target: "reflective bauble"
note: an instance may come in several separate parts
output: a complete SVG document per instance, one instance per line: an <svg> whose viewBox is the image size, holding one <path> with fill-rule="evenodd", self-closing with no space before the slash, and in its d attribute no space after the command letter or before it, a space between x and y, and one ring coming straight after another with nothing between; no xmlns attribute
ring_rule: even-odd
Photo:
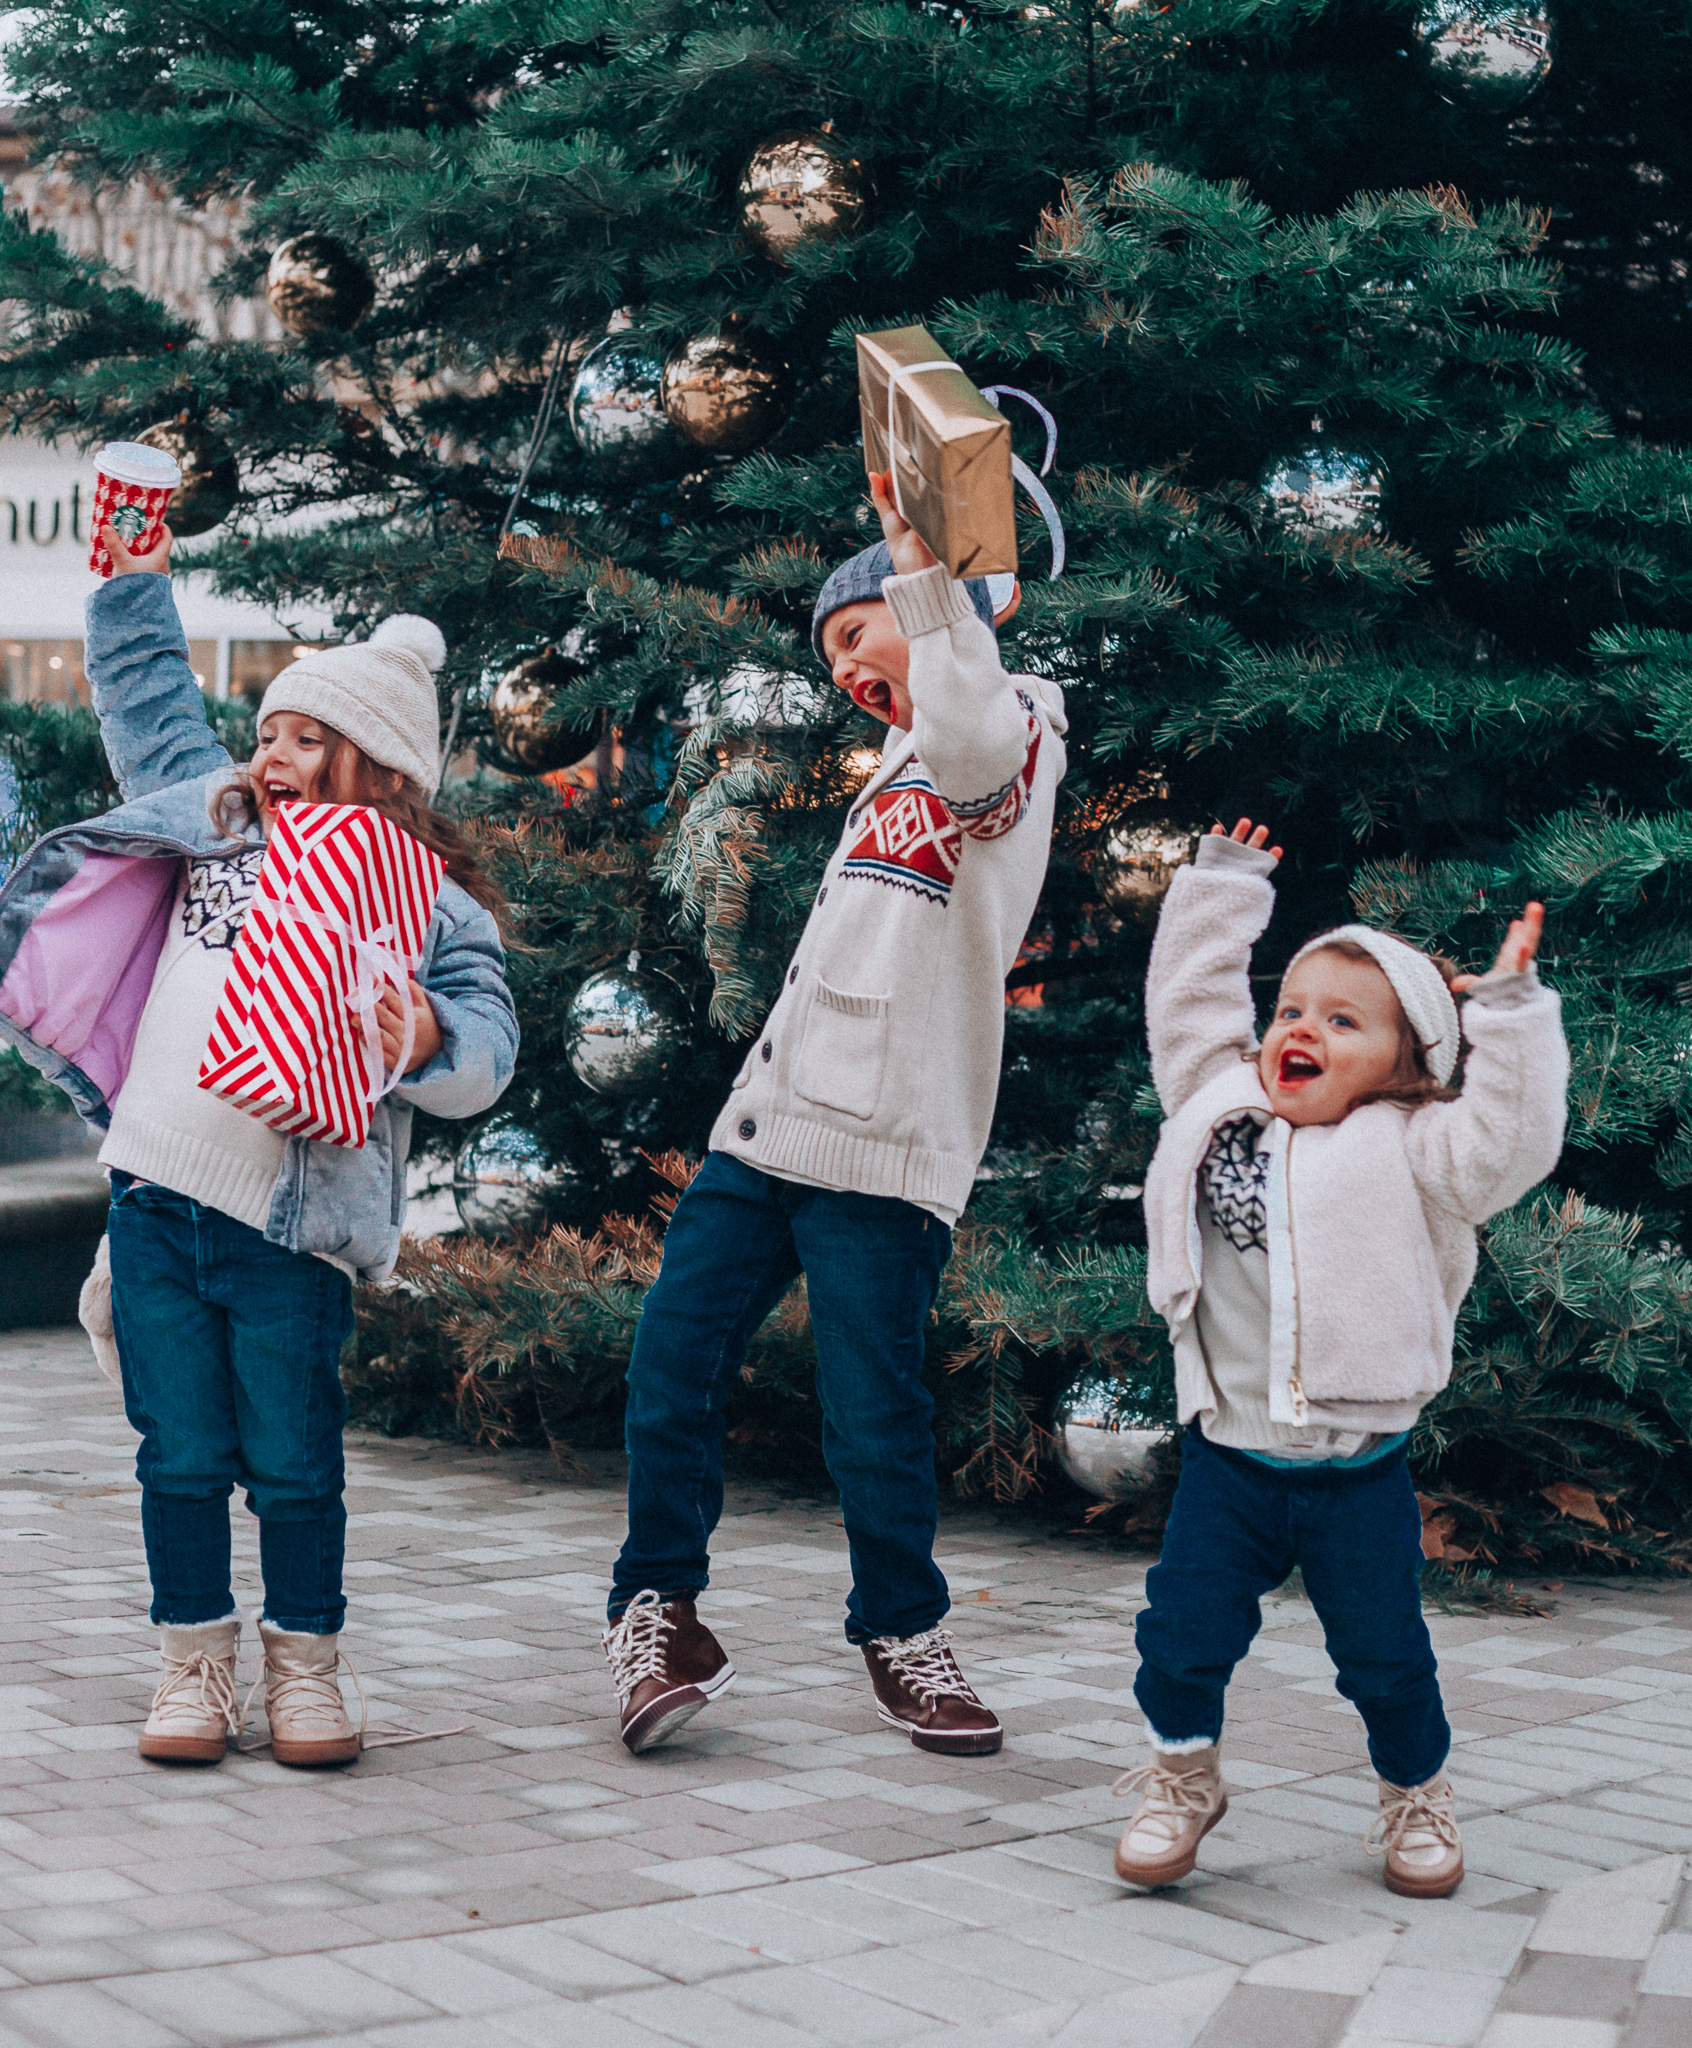
<svg viewBox="0 0 1692 2048"><path fill-rule="evenodd" d="M651 1096L660 1089L673 1066L688 1050L689 1035L682 1014L679 995L670 982L640 967L638 954L631 954L626 964L597 973L579 988L565 1015L565 1042L569 1061L578 1078L597 1093L612 1096Z"/></svg>
<svg viewBox="0 0 1692 2048"><path fill-rule="evenodd" d="M752 153L739 182L743 222L751 239L773 260L783 263L798 240L830 238L849 233L857 226L865 209L862 166L827 135L811 130L794 130L771 136Z"/></svg>
<svg viewBox="0 0 1692 2048"><path fill-rule="evenodd" d="M837 700L832 686L803 674L781 674L748 664L738 664L719 679L699 679L689 684L684 694L684 706L688 719L695 724L715 715L750 724L778 727L803 726L823 719Z"/></svg>
<svg viewBox="0 0 1692 2048"><path fill-rule="evenodd" d="M510 772L540 774L574 763L596 741L603 720L600 711L571 713L560 721L550 717L559 690L579 680L586 672L585 665L549 647L524 656L502 673L489 698L489 714L498 756L489 763Z"/></svg>
<svg viewBox="0 0 1692 2048"><path fill-rule="evenodd" d="M1141 1418L1127 1398L1120 1382L1104 1371L1084 1368L1059 1394L1053 1406L1052 1431L1061 1467L1076 1485L1102 1499L1118 1499L1145 1481L1153 1471L1157 1447L1169 1437L1168 1429L1138 1427Z"/></svg>
<svg viewBox="0 0 1692 2048"><path fill-rule="evenodd" d="M239 493L239 471L231 448L220 436L200 423L175 418L155 425L137 436L139 442L172 456L181 471L182 483L172 494L167 514L167 522L176 538L192 537L211 530L229 516Z"/></svg>
<svg viewBox="0 0 1692 2048"><path fill-rule="evenodd" d="M652 338L631 330L609 336L588 353L576 374L568 403L570 425L579 445L610 476L626 481L648 480L674 475L698 460L693 447L678 431L665 410L663 400L664 359Z"/></svg>
<svg viewBox="0 0 1692 2048"><path fill-rule="evenodd" d="M743 454L770 438L784 422L792 405L793 381L789 366L767 340L753 333L730 330L698 335L668 361L663 374L662 400L671 423L694 445L719 454Z"/></svg>
<svg viewBox="0 0 1692 2048"><path fill-rule="evenodd" d="M1180 866L1192 862L1202 827L1177 818L1159 805L1133 807L1115 822L1092 859L1092 874L1101 902L1124 921L1149 930L1155 926L1163 900Z"/></svg>
<svg viewBox="0 0 1692 2048"><path fill-rule="evenodd" d="M1428 53L1431 68L1446 97L1459 91L1463 98L1507 108L1522 102L1543 80L1553 64L1552 22L1549 10L1531 0L1508 5L1508 0L1426 0L1416 30Z"/></svg>
<svg viewBox="0 0 1692 2048"><path fill-rule="evenodd" d="M1390 478L1379 458L1324 441L1313 443L1294 454L1272 460L1259 475L1259 489L1275 523L1290 533L1313 538L1359 538L1381 531L1390 492Z"/></svg>
<svg viewBox="0 0 1692 2048"><path fill-rule="evenodd" d="M369 313L376 291L370 270L337 239L320 233L302 233L279 246L271 255L265 291L270 307L285 328L301 337L351 329Z"/></svg>
<svg viewBox="0 0 1692 2048"><path fill-rule="evenodd" d="M553 1166L538 1141L524 1128L508 1126L489 1126L469 1137L456 1153L453 1171L453 1195L462 1224L471 1234L489 1239L540 1228L545 1223L549 1197L565 1176Z"/></svg>

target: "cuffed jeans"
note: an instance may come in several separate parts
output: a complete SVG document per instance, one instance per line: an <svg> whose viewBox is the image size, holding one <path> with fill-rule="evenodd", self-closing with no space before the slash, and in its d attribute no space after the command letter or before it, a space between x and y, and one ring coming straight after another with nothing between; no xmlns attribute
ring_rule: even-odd
<svg viewBox="0 0 1692 2048"><path fill-rule="evenodd" d="M265 1618L278 1628L305 1633L338 1633L344 1619L344 1396L339 1377L340 1350L352 1327L350 1282L321 1259L274 1246L256 1229L157 1184L114 1171L109 1225L115 1329L128 1419L141 1435L137 1464L154 1623L189 1625L223 1618L233 1611L229 1495L238 1484L259 1520Z"/></svg>
<svg viewBox="0 0 1692 2048"><path fill-rule="evenodd" d="M1278 1471L1207 1440L1193 1423L1183 1437L1183 1465L1160 1560L1146 1575L1147 1606L1136 1619L1139 1670L1134 1693L1156 1739L1167 1747L1202 1746L1221 1737L1226 1683L1260 1627L1260 1599L1298 1566L1337 1671L1337 1690L1356 1705L1365 1723L1371 1760L1380 1776L1401 1787L1422 1784L1439 1772L1449 1752L1450 1735L1437 1680L1437 1665L1420 1605L1421 1517L1402 1450L1356 1470Z"/></svg>
<svg viewBox="0 0 1692 2048"><path fill-rule="evenodd" d="M931 1397L923 1383L924 1327L952 1241L946 1224L900 1199L805 1187L775 1177L713 1151L679 1202L666 1232L661 1273L646 1298L628 1374L629 1534L615 1567L609 1613L614 1620L637 1591L651 1588L667 1599L694 1595L708 1584L708 1543L721 1514L724 1409L750 1339L793 1281L804 1272L817 1355L824 1458L839 1490L852 1570L845 1634L852 1642L917 1634L936 1626L950 1606L946 1583L933 1557L937 1512Z"/></svg>

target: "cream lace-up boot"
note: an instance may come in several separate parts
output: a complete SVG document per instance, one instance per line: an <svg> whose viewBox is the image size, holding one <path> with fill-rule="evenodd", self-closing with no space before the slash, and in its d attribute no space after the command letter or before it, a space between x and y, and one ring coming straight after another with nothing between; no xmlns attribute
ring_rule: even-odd
<svg viewBox="0 0 1692 2048"><path fill-rule="evenodd" d="M188 1626L163 1625L160 1630L163 1672L137 1748L142 1757L160 1761L210 1763L221 1761L237 1724L235 1669L241 1622L238 1613L224 1620Z"/></svg>
<svg viewBox="0 0 1692 2048"><path fill-rule="evenodd" d="M1379 1782L1380 1815L1364 1841L1367 1854L1385 1856L1384 1881L1390 1892L1407 1897L1432 1898L1449 1896L1461 1883L1465 1873L1461 1839L1455 1817L1454 1791L1443 1768L1435 1777L1415 1787L1399 1787L1382 1778Z"/></svg>
<svg viewBox="0 0 1692 2048"><path fill-rule="evenodd" d="M1143 1802L1122 1836L1115 1855L1116 1872L1125 1882L1148 1890L1173 1883L1192 1872L1202 1839L1228 1811L1227 1795L1220 1776L1218 1747L1214 1745L1179 1754L1155 1749L1151 1761L1118 1777L1111 1789L1116 1796L1143 1787Z"/></svg>
<svg viewBox="0 0 1692 2048"><path fill-rule="evenodd" d="M263 1679L273 1758L280 1764L311 1768L347 1762L358 1756L363 1745L363 1719L356 1729L348 1718L339 1682L338 1636L286 1632L261 1619L258 1627L264 1647Z"/></svg>

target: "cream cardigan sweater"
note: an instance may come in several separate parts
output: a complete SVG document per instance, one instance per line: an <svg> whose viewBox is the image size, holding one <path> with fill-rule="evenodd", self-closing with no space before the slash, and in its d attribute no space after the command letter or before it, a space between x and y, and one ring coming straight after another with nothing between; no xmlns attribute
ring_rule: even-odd
<svg viewBox="0 0 1692 2048"><path fill-rule="evenodd" d="M883 592L909 648L913 729L890 731L878 768L854 801L782 989L711 1133L709 1144L781 1179L904 1199L952 1223L965 1207L989 1132L1003 1046L1004 983L1034 912L1046 869L1056 789L1065 767L1062 691L1043 678L1005 673L995 637L943 566L884 580Z"/></svg>
<svg viewBox="0 0 1692 2048"><path fill-rule="evenodd" d="M1335 1125L1293 1127L1273 1116L1252 1063L1257 1041L1248 974L1250 951L1273 911L1270 856L1208 836L1194 865L1178 874L1162 909L1148 977L1147 1014L1155 1081L1166 1118L1145 1186L1150 1300L1168 1321L1175 1350L1178 1410L1183 1423L1216 1407L1194 1318L1203 1267L1196 1206L1198 1171L1216 1125L1247 1108L1265 1112L1271 1157L1266 1194L1271 1289L1269 1415L1273 1422L1367 1428L1358 1404L1392 1404L1399 1429L1450 1379L1454 1319L1476 1271L1478 1226L1549 1174L1561 1150L1569 1064L1557 996L1528 976L1516 1001L1468 1001L1462 1016L1469 1050L1460 1099L1409 1110L1383 1102L1362 1107Z"/></svg>

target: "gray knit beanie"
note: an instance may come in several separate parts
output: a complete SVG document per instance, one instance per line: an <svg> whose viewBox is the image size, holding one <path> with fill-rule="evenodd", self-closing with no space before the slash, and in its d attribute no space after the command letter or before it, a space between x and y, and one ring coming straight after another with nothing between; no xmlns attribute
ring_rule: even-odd
<svg viewBox="0 0 1692 2048"><path fill-rule="evenodd" d="M822 626L832 613L856 602L881 600L883 579L895 573L888 544L883 540L857 554L835 570L826 581L814 607L811 631L812 646L819 659L823 659ZM994 624L994 611L986 578L974 578L963 585L978 616L990 627Z"/></svg>
<svg viewBox="0 0 1692 2048"><path fill-rule="evenodd" d="M316 651L295 660L270 683L259 708L260 724L271 713L287 711L314 718L357 745L375 763L402 773L428 797L440 779L439 715L434 676L445 660L446 644L438 626L418 615L396 614L382 621L366 641Z"/></svg>

